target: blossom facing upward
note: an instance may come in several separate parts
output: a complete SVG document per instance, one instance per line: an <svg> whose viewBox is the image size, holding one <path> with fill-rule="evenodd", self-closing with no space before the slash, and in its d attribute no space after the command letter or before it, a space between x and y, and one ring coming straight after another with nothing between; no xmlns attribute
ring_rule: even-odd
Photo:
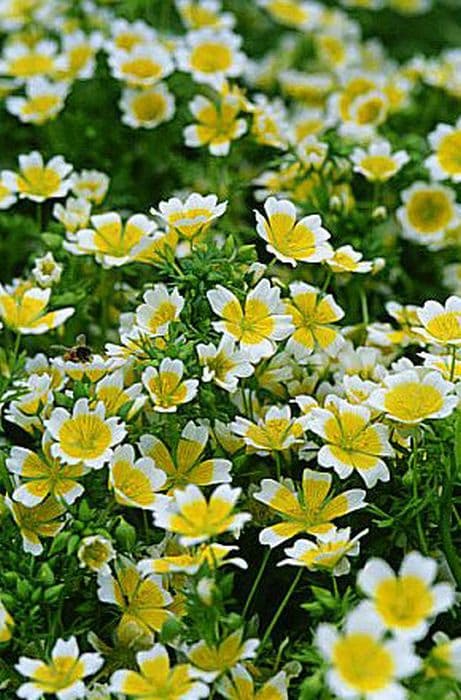
<svg viewBox="0 0 461 700"><path fill-rule="evenodd" d="M42 455L25 448L18 446L13 447L6 461L7 468L10 472L19 476L22 482L13 493L13 499L27 507L36 506L49 496L53 497L57 500L62 500L68 505L72 504L85 490L78 480L86 473L87 469L80 463L70 465L61 463L59 459L53 458L50 452L51 443L50 436L45 433L42 442Z"/></svg>
<svg viewBox="0 0 461 700"><path fill-rule="evenodd" d="M394 176L410 159L408 153L403 150L392 153L391 146L388 141L378 141L371 144L367 150L360 148L354 149L351 158L355 171L360 173L368 180L374 182L385 182Z"/></svg>
<svg viewBox="0 0 461 700"><path fill-rule="evenodd" d="M248 639L243 642L243 629L238 629L227 637L216 646L208 645L205 641L201 641L193 645L185 650L188 659L192 664L197 675L207 682L211 682L220 675L232 669L241 661L251 659L255 657L257 648L259 644L259 639Z"/></svg>
<svg viewBox="0 0 461 700"><path fill-rule="evenodd" d="M166 477L163 488L171 492L178 488L183 488L191 483L199 486L203 486L217 483L225 483L231 481L230 471L233 465L229 460L220 458L203 459L209 436L208 428L189 421L184 428L182 432L174 452L170 452L163 442L153 435L142 435L140 439L140 448L143 455L151 459L155 465Z"/></svg>
<svg viewBox="0 0 461 700"><path fill-rule="evenodd" d="M277 257L280 261L296 266L298 262L323 262L332 256L331 246L326 242L330 237L330 233L322 227L320 215L309 215L297 221L295 206L288 200L278 200L274 197L269 197L264 204L266 218L256 210L257 232L267 243L267 250Z"/></svg>
<svg viewBox="0 0 461 700"><path fill-rule="evenodd" d="M461 163L459 154L461 147L461 119L458 119L455 125L449 125L444 123L438 124L435 130L428 135L429 143L433 151L432 155L426 159L425 164L430 173L431 177L436 180L450 180L455 183L461 182Z"/></svg>
<svg viewBox="0 0 461 700"><path fill-rule="evenodd" d="M250 362L258 362L261 358L271 356L276 351L275 341L283 340L290 334L293 328L289 316L283 313L283 304L280 299L280 289L276 287L271 287L269 280L263 279L247 294L243 308L236 296L223 286L219 285L214 289L207 292L208 300L214 312L224 320L213 323L214 329L231 337L240 343L240 349L246 353Z"/></svg>
<svg viewBox="0 0 461 700"><path fill-rule="evenodd" d="M400 700L407 696L399 681L417 672L420 667L420 661L407 641L400 639L384 640L383 635L383 626L378 616L371 611L364 612L358 608L347 615L343 632L339 633L332 624L320 624L316 633L315 644L330 667L327 673L327 682L332 692L339 698L363 698L367 700L377 700L384 698Z"/></svg>
<svg viewBox="0 0 461 700"><path fill-rule="evenodd" d="M81 398L76 401L71 415L66 409L59 407L54 409L50 417L45 423L54 441L50 450L53 457L58 458L67 464L72 465L82 463L89 468L100 469L109 461L113 453L113 447L123 440L126 434L124 424L119 422L117 417L106 418L104 404L100 401L93 410L89 408L88 399Z"/></svg>
<svg viewBox="0 0 461 700"><path fill-rule="evenodd" d="M451 296L446 300L445 306L435 301L427 301L422 308L417 308L417 315L423 327L422 329L418 328L414 330L424 337L426 341L437 345L448 346L453 345L458 347L461 343L461 298L456 296Z"/></svg>
<svg viewBox="0 0 461 700"><path fill-rule="evenodd" d="M219 692L228 700L288 700L288 679L284 671L278 673L267 681L257 690L255 688L253 679L249 673L243 665L239 664L230 671L230 679L227 675L220 679L219 684Z"/></svg>
<svg viewBox="0 0 461 700"><path fill-rule="evenodd" d="M136 310L136 320L137 324L141 330L151 336L163 336L167 334L170 323L178 319L181 312L184 306L184 299L175 287L170 293L164 284L156 284L152 290L148 290L143 297L144 303L139 306Z"/></svg>
<svg viewBox="0 0 461 700"><path fill-rule="evenodd" d="M110 693L122 693L130 697L161 698L165 700L196 700L207 697L209 693L208 686L195 678L189 664L177 664L172 667L165 647L160 644L156 644L150 650L138 652L135 658L140 671L126 670L118 670L112 676L110 682Z"/></svg>
<svg viewBox="0 0 461 700"><path fill-rule="evenodd" d="M21 685L17 692L18 697L28 700L36 700L46 694L55 694L59 700L69 700L73 698L84 698L86 694L86 687L83 679L96 673L103 665L103 658L97 653L87 653L81 654L76 640L72 635L68 640L58 639L53 648L50 663L31 658L21 656L15 667L18 672L31 680Z"/></svg>
<svg viewBox="0 0 461 700"><path fill-rule="evenodd" d="M261 544L274 547L291 538L303 532L313 535L322 535L334 530L333 520L361 508L366 505L364 500L366 492L360 489L349 490L331 498L329 494L332 483L332 475L305 469L302 476L302 491L298 494L287 485L270 479L264 479L261 483L261 490L254 494L254 498L263 503L273 510L282 521L261 531L259 538Z"/></svg>
<svg viewBox="0 0 461 700"><path fill-rule="evenodd" d="M241 492L240 488L232 488L225 483L215 489L207 502L200 489L194 485L189 485L183 490L176 490L173 495L173 499L167 508L154 512L154 521L156 526L179 535L180 543L186 546L204 542L217 535L229 531L238 536L242 527L251 517L249 513L233 513L237 501Z"/></svg>
<svg viewBox="0 0 461 700"><path fill-rule="evenodd" d="M190 401L196 396L199 384L198 380L191 379L183 380L184 366L181 360L172 360L166 356L162 361L158 369L151 366L147 367L142 374L142 381L148 392L156 411L167 413L175 412L179 406Z"/></svg>
<svg viewBox="0 0 461 700"><path fill-rule="evenodd" d="M373 262L361 260L364 255L349 245L344 245L335 250L332 257L327 262L330 269L335 273L358 273L365 274L369 272L373 269Z"/></svg>
<svg viewBox="0 0 461 700"><path fill-rule="evenodd" d="M435 561L416 552L411 552L404 557L397 576L393 570L384 560L376 558L370 559L358 575L357 584L368 597L370 601L362 604L362 609L367 609L370 604L384 627L397 635L410 640L419 640L426 636L431 620L440 613L449 609L454 604L454 590L450 583L434 583L437 571L437 565Z"/></svg>
<svg viewBox="0 0 461 700"><path fill-rule="evenodd" d="M150 45L140 45L136 46L130 51L115 51L110 54L109 59L109 64L114 77L125 82L130 87L148 87L154 85L173 72L174 66L170 55L168 51L158 43L154 43Z"/></svg>
<svg viewBox="0 0 461 700"><path fill-rule="evenodd" d="M177 63L180 70L190 73L196 82L209 85L218 90L222 88L227 78L233 78L239 76L245 68L246 56L239 50L241 45L241 37L226 29L216 30L205 26L205 28L189 32L186 36L183 45L177 49L176 54Z"/></svg>
<svg viewBox="0 0 461 700"><path fill-rule="evenodd" d="M334 357L345 343L339 331L333 324L344 318L344 312L335 301L332 295L322 296L319 290L303 282L293 282L290 286L290 299L285 302L285 310L290 316L295 329L288 339L287 350L293 354L296 360L301 361L306 359L316 349L323 350Z"/></svg>
<svg viewBox="0 0 461 700"><path fill-rule="evenodd" d="M245 352L239 351L235 349L235 340L229 336L223 335L217 348L213 343L205 344L199 343L196 348L200 363L203 367L202 382L208 382L212 381L219 387L231 393L236 391L240 378L252 376L254 369Z"/></svg>
<svg viewBox="0 0 461 700"><path fill-rule="evenodd" d="M371 410L365 406L352 404L331 394L325 402L325 408L313 408L308 417L307 427L322 438L326 444L319 450L318 459L320 466L333 468L341 478L346 478L356 470L369 488L374 486L378 480L388 481L390 477L389 469L380 457L393 455L393 451L388 439L388 427L371 422Z"/></svg>
<svg viewBox="0 0 461 700"><path fill-rule="evenodd" d="M19 156L19 172L6 170L1 173L6 186L13 192L18 193L19 198L25 198L39 203L51 198L65 197L69 190L71 185L70 175L73 167L63 159L62 155L55 156L45 163L41 154L36 150L28 154Z"/></svg>
<svg viewBox="0 0 461 700"><path fill-rule="evenodd" d="M232 141L239 139L247 131L247 124L244 118L237 118L241 108L241 101L234 95L223 96L219 103L215 103L201 95L196 95L188 107L198 123L189 125L184 130L185 142L187 146L194 147L207 146L211 154L215 156L224 156L228 155Z"/></svg>
<svg viewBox="0 0 461 700"><path fill-rule="evenodd" d="M68 91L68 86L64 83L52 83L45 79L39 77L33 79L26 84L26 97L18 97L14 96L7 98L6 103L7 110L12 114L18 117L22 122L40 125L55 118L63 108Z"/></svg>
<svg viewBox="0 0 461 700"><path fill-rule="evenodd" d="M125 444L116 448L111 458L109 468L109 487L113 489L116 501L122 505L151 510L158 506L162 498L157 493L166 483L166 474L155 466L154 460L146 456L136 460L134 449L131 445Z"/></svg>
<svg viewBox="0 0 461 700"><path fill-rule="evenodd" d="M173 117L175 109L175 100L173 95L163 82L158 84L147 88L138 89L128 88L124 90L119 104L122 111L122 122L127 125L133 128L139 128L152 129L169 120Z"/></svg>
<svg viewBox="0 0 461 700"><path fill-rule="evenodd" d="M430 184L422 182L415 182L407 189L403 191L402 196L403 205L397 211L397 217L402 227L402 235L406 238L420 244L429 246L440 243L447 229L458 223L460 218L460 210L455 201L455 194L452 189L436 183Z"/></svg>
<svg viewBox="0 0 461 700"><path fill-rule="evenodd" d="M108 175L103 172L96 170L90 170L84 169L78 173L73 173L71 177L71 190L75 196L93 204L99 205L103 200L108 190L110 182Z"/></svg>
<svg viewBox="0 0 461 700"><path fill-rule="evenodd" d="M389 418L404 424L414 425L428 419L443 418L451 414L458 404L458 397L449 394L453 388L453 384L445 380L438 371L430 371L422 372L415 369L408 369L385 377L383 381L383 388L378 388L370 395L369 404L374 408L380 411L384 411Z"/></svg>
<svg viewBox="0 0 461 700"><path fill-rule="evenodd" d="M305 416L298 418L292 418L289 405L280 408L273 406L269 407L264 417L254 423L243 417L238 416L230 425L231 430L237 435L242 437L246 445L259 454L263 455L285 450L302 441L306 424Z"/></svg>

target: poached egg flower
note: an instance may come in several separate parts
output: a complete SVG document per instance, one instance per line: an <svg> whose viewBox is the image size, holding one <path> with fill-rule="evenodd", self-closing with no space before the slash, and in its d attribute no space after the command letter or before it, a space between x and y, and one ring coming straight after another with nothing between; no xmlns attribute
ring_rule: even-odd
<svg viewBox="0 0 461 700"><path fill-rule="evenodd" d="M88 403L88 399L82 398L76 401L71 415L66 409L59 407L54 409L49 419L44 422L55 442L51 447L52 456L60 459L67 464L76 464L80 463L95 469L100 469L111 459L113 452L113 447L122 441L126 434L124 424L116 417L106 418L104 404L100 401L92 411Z"/></svg>
<svg viewBox="0 0 461 700"><path fill-rule="evenodd" d="M330 237L330 233L323 228L320 216L315 214L304 217L297 222L296 207L288 200L278 200L274 197L269 197L264 204L266 218L256 211L257 233L267 242L267 250L282 262L296 266L298 262L322 262L329 259L333 253L330 245L326 242Z"/></svg>

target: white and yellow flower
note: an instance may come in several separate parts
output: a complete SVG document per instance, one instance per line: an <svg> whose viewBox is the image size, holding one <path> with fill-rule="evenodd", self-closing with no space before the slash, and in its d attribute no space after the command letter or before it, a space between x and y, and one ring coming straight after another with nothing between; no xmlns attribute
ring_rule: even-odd
<svg viewBox="0 0 461 700"><path fill-rule="evenodd" d="M423 245L431 245L440 243L443 239L445 232L460 220L460 210L455 201L455 193L451 188L435 183L430 184L422 182L415 182L407 189L403 191L402 196L403 205L397 209L397 217L402 227L402 236Z"/></svg>
<svg viewBox="0 0 461 700"><path fill-rule="evenodd" d="M339 633L332 624L322 624L317 628L315 643L321 654L330 666L326 678L330 689L337 698L373 700L384 698L388 700L403 700L407 693L398 681L416 673L420 667L420 659L416 656L410 643L401 639L383 639L383 626L378 616L371 611L361 611L360 606L347 615L343 632Z"/></svg>
<svg viewBox="0 0 461 700"><path fill-rule="evenodd" d="M113 416L119 414L121 409L131 403L130 409L127 414L128 419L142 406L146 399L142 394L142 385L140 382L132 383L128 386L125 386L125 380L123 374L123 370L118 370L108 374L97 382L95 389L95 402L101 401L104 405L107 416Z"/></svg>
<svg viewBox="0 0 461 700"><path fill-rule="evenodd" d="M456 183L461 182L461 161L459 153L461 148L461 119L459 119L454 126L443 123L437 125L436 129L429 134L429 143L434 153L425 160L425 164L430 173L431 177L436 180L442 180L449 179Z"/></svg>
<svg viewBox="0 0 461 700"><path fill-rule="evenodd" d="M196 348L200 363L203 367L202 382L208 382L212 381L218 386L231 393L236 391L240 378L252 376L254 369L245 352L235 350L235 340L229 336L223 335L221 339L218 347L211 343L207 344L199 343Z"/></svg>
<svg viewBox="0 0 461 700"><path fill-rule="evenodd" d="M189 484L201 486L220 483L227 483L231 481L230 471L233 465L229 460L220 458L202 459L209 439L209 432L207 427L195 424L189 420L182 432L174 454L156 437L152 435L142 435L140 439L140 448L143 455L152 459L156 467L160 469L166 476L164 487L170 493L179 488L183 488Z"/></svg>
<svg viewBox="0 0 461 700"><path fill-rule="evenodd" d="M223 286L219 285L214 289L207 292L207 297L213 311L224 320L212 323L215 330L233 338L240 344L240 349L247 355L250 362L258 362L261 358L273 355L276 350L276 342L285 339L293 330L293 326L290 321L290 317L284 313L283 303L280 299L280 288L272 287L268 279L263 279L247 295L243 307L235 295Z"/></svg>
<svg viewBox="0 0 461 700"><path fill-rule="evenodd" d="M175 287L170 293L166 286L160 283L155 285L152 290L148 290L143 296L144 302L136 310L136 323L143 333L153 337L163 336L167 335L170 324L178 319L184 306L184 296L183 298Z"/></svg>
<svg viewBox="0 0 461 700"><path fill-rule="evenodd" d="M110 573L100 572L98 576L98 596L99 600L116 606L123 613L117 628L117 635L120 640L131 644L135 641L146 640L152 642L152 634L159 631L167 620L171 618L172 614L168 607L173 601L172 596L163 588L161 576L142 576L137 569L135 564L125 557L119 557L114 566L115 570L115 577Z"/></svg>
<svg viewBox="0 0 461 700"><path fill-rule="evenodd" d="M67 234L72 236L76 231L87 227L89 223L91 212L91 203L83 198L77 198L69 197L64 204L56 203L53 208L53 217L63 225Z"/></svg>
<svg viewBox="0 0 461 700"><path fill-rule="evenodd" d="M233 565L242 569L248 569L248 564L240 557L235 557L227 558L227 556L236 550L239 550L237 546L222 545L218 543L212 543L210 544L203 544L198 547L192 552L186 550L182 553L163 556L153 559L145 559L138 562L137 566L140 572L144 575L153 574L151 573L164 575L178 573L186 573L191 576L196 573L205 562L210 569L218 568L225 565Z"/></svg>
<svg viewBox="0 0 461 700"><path fill-rule="evenodd" d="M369 145L368 149L359 148L355 148L351 155L351 160L354 166L354 171L363 175L368 181L375 182L385 182L394 176L410 159L408 154L405 150L398 151L393 153L389 142L384 140L379 140Z"/></svg>
<svg viewBox="0 0 461 700"><path fill-rule="evenodd" d="M290 299L285 302L285 312L290 316L295 330L289 337L286 348L288 352L292 353L297 361L304 360L315 351L320 349L332 356L336 355L345 343L338 329L332 325L344 317L344 312L335 301L332 295L322 296L319 290L303 282L292 282L290 286Z"/></svg>
<svg viewBox="0 0 461 700"><path fill-rule="evenodd" d="M109 487L114 491L115 499L120 505L135 507L147 510L152 510L164 503L166 506L165 496L159 496L157 492L165 486L166 478L165 472L155 466L154 462L149 456L136 459L134 448L130 445L123 445L116 448L110 460L109 467Z"/></svg>
<svg viewBox="0 0 461 700"><path fill-rule="evenodd" d="M450 639L445 633L438 631L433 637L435 644L428 655L425 660L425 675L429 678L450 678L460 682L461 678L461 637Z"/></svg>
<svg viewBox="0 0 461 700"><path fill-rule="evenodd" d="M51 447L51 455L70 465L80 464L95 469L100 469L111 459L113 452L113 447L122 441L126 434L124 424L119 422L117 417L106 418L104 404L99 401L93 411L89 408L88 399L82 398L76 401L71 415L66 409L61 407L55 408L45 424L55 442Z"/></svg>
<svg viewBox="0 0 461 700"><path fill-rule="evenodd" d="M72 166L64 160L63 156L55 156L45 163L41 154L36 150L28 154L19 156L19 173L7 170L2 172L2 178L8 188L18 194L19 198L25 198L37 202L42 202L48 199L66 196L71 186L70 174L72 170Z"/></svg>
<svg viewBox="0 0 461 700"><path fill-rule="evenodd" d="M330 269L335 273L358 273L365 274L373 270L373 262L362 260L363 254L355 249L350 245L344 245L334 251L332 257L326 261Z"/></svg>
<svg viewBox="0 0 461 700"><path fill-rule="evenodd" d="M69 465L61 463L59 459L53 458L50 451L51 443L50 436L45 432L42 441L42 454L19 446L14 446L6 460L7 469L21 478L21 484L13 491L12 499L28 507L36 506L49 496L70 506L85 491L79 480L88 470L80 463Z"/></svg>
<svg viewBox="0 0 461 700"><path fill-rule="evenodd" d="M390 477L389 469L381 457L394 455L388 437L388 428L383 425L372 423L372 415L370 409L365 406L351 404L335 395L330 395L325 402L325 408L315 408L309 413L307 426L311 431L320 436L325 443L318 453L318 461L321 466L334 469L341 478L346 478L355 471L362 477L369 488L373 487L378 480L388 481Z"/></svg>
<svg viewBox="0 0 461 700"><path fill-rule="evenodd" d="M234 513L234 509L241 492L240 488L231 488L227 483L219 486L212 492L208 503L198 486L190 484L183 490L175 490L172 501L167 508L154 512L154 519L155 525L168 531L179 535L180 544L187 546L207 541L212 538L225 532L230 532L237 537L245 523L252 517L246 512Z"/></svg>
<svg viewBox="0 0 461 700"><path fill-rule="evenodd" d="M52 83L44 78L37 77L27 82L25 90L25 97L12 96L7 98L5 103L8 111L25 123L31 123L40 125L55 118L64 107L65 99L68 93L68 85L65 83Z"/></svg>
<svg viewBox="0 0 461 700"><path fill-rule="evenodd" d="M453 585L446 583L434 583L437 571L436 560L423 556L418 552L411 552L404 557L398 574L382 559L372 558L358 574L357 583L370 600L373 611L378 615L383 626L394 634L410 640L419 640L426 636L432 619L437 615L449 609L454 603L455 599Z"/></svg>
<svg viewBox="0 0 461 700"><path fill-rule="evenodd" d="M322 222L319 215L309 215L297 221L295 206L288 200L278 200L274 197L269 197L264 204L266 219L256 210L257 232L267 243L267 250L277 257L280 261L296 266L298 262L323 262L332 256L331 246L326 242L330 237L330 233L322 227Z"/></svg>
<svg viewBox="0 0 461 700"><path fill-rule="evenodd" d="M446 300L445 306L435 301L427 301L422 308L417 309L417 314L422 328L413 329L428 342L437 345L448 346L452 345L457 346L461 344L461 298L456 296L451 296Z"/></svg>
<svg viewBox="0 0 461 700"><path fill-rule="evenodd" d="M270 406L264 416L255 423L239 415L230 425L231 430L237 435L242 437L246 445L258 454L265 455L280 451L284 451L297 444L302 443L307 420L305 416L294 419L291 415L291 410L289 404L280 408L276 406Z"/></svg>
<svg viewBox="0 0 461 700"><path fill-rule="evenodd" d="M231 670L241 661L255 658L259 640L254 638L243 641L243 629L238 629L215 646L212 646L203 641L198 642L185 650L188 660L193 664L194 670L198 676L207 682L211 682L219 676Z"/></svg>
<svg viewBox="0 0 461 700"><path fill-rule="evenodd" d="M90 34L85 34L82 30L77 30L73 32L64 34L62 38L62 51L56 63L56 74L58 78L68 81L81 80L87 80L93 77L96 66L96 56L98 49L101 47L102 39L100 32L94 32Z"/></svg>
<svg viewBox="0 0 461 700"><path fill-rule="evenodd" d="M62 518L65 512L66 508L51 497L47 498L42 502L35 506L29 507L17 502L12 501L7 495L4 502L10 511L15 522L19 529L21 535L24 551L37 556L41 554L44 548L41 542L41 538L51 538L56 536L64 526L65 522Z"/></svg>
<svg viewBox="0 0 461 700"><path fill-rule="evenodd" d="M189 32L186 36L183 45L176 50L176 57L179 69L190 74L196 82L207 84L217 89L221 89L228 78L235 78L242 74L246 65L246 55L240 51L241 37L225 29L214 29L206 26L205 28Z"/></svg>
<svg viewBox="0 0 461 700"><path fill-rule="evenodd" d="M261 483L261 490L252 496L272 509L282 521L262 530L259 536L259 542L272 548L301 533L307 533L313 535L323 535L335 529L333 521L366 505L364 501L366 491L359 489L349 490L331 498L329 494L332 483L332 475L305 469L302 476L302 491L298 494L289 483L280 483L271 479L264 479Z"/></svg>
<svg viewBox="0 0 461 700"><path fill-rule="evenodd" d="M143 214L134 214L124 224L118 212L108 212L108 213L91 216L91 222L92 228L76 231L75 242L63 244L67 249L75 254L82 255L93 254L98 262L105 267L118 267L133 261L136 255L137 246L155 230L155 223Z"/></svg>
<svg viewBox="0 0 461 700"><path fill-rule="evenodd" d="M238 664L230 671L230 677L226 676L222 677L218 684L220 694L228 700L288 700L288 679L284 671L281 671L267 681L260 687L256 690L252 677L243 665Z"/></svg>
<svg viewBox="0 0 461 700"><path fill-rule="evenodd" d="M133 50L136 46L145 45L152 45L156 40L156 32L154 28L142 20L137 20L133 22L128 22L125 18L117 17L113 17L109 23L109 27L111 38L106 45L107 50L111 53L116 50L128 52Z"/></svg>
<svg viewBox="0 0 461 700"><path fill-rule="evenodd" d="M389 375L383 380L383 386L372 393L369 399L369 404L376 409L383 412L394 421L410 425L415 425L426 420L445 418L455 410L459 399L452 394L453 384L445 380L438 371L419 371L415 369L409 369Z"/></svg>
<svg viewBox="0 0 461 700"><path fill-rule="evenodd" d="M207 146L210 153L215 156L224 156L228 155L232 141L239 139L247 130L246 120L238 117L241 110L241 101L237 96L230 94L224 96L216 103L201 95L196 95L189 104L189 108L198 123L186 126L184 130L185 144L190 147Z"/></svg>
<svg viewBox="0 0 461 700"><path fill-rule="evenodd" d="M165 647L160 644L156 644L150 650L138 652L135 658L140 671L126 670L118 670L112 676L110 682L110 693L121 693L125 696L139 698L161 698L165 700L199 700L209 695L209 689L206 684L196 679L189 664L177 664L172 667Z"/></svg>
<svg viewBox="0 0 461 700"><path fill-rule="evenodd" d="M24 82L32 78L39 76L50 76L54 71L56 67L56 58L57 46L55 42L45 39L36 42L30 45L24 42L18 41L11 42L5 46L0 61L0 73Z"/></svg>
<svg viewBox="0 0 461 700"><path fill-rule="evenodd" d="M121 99L119 105L122 112L122 122L127 125L133 128L141 128L152 129L163 123L171 120L175 111L175 101L173 95L164 83L159 83L153 86L141 89L126 88L123 90Z"/></svg>
<svg viewBox="0 0 461 700"><path fill-rule="evenodd" d="M158 369L150 366L145 369L142 375L142 381L149 394L154 406L155 411L168 413L175 412L178 406L191 401L195 398L198 390L199 381L194 379L183 380L184 368L184 363L180 360L173 360L167 357L162 360Z"/></svg>
<svg viewBox="0 0 461 700"><path fill-rule="evenodd" d="M106 574L110 573L109 564L115 557L115 551L110 540L100 535L84 537L81 541L77 551L77 555L81 568L85 568L97 573L101 572Z"/></svg>
<svg viewBox="0 0 461 700"><path fill-rule="evenodd" d="M366 534L368 530L363 531L351 539L350 534L350 528L340 529L334 528L328 532L318 537L317 543L304 539L296 540L294 546L283 550L288 558L279 562L277 566L289 565L307 568L312 571L324 571L336 576L347 574L350 569L350 563L347 556L358 556L360 548L360 538Z"/></svg>
<svg viewBox="0 0 461 700"><path fill-rule="evenodd" d="M103 658L97 653L87 653L81 654L76 640L74 635L67 640L58 639L53 648L51 655L51 659L48 663L37 659L21 656L15 667L20 674L31 680L21 685L17 693L18 697L28 700L36 700L46 694L55 694L58 700L71 700L75 698L83 698L87 695L84 680L87 676L94 675L104 664Z"/></svg>
<svg viewBox="0 0 461 700"><path fill-rule="evenodd" d="M269 13L273 20L280 24L293 28L310 31L319 25L321 17L321 9L317 4L300 0L258 0L258 4L262 7Z"/></svg>
<svg viewBox="0 0 461 700"><path fill-rule="evenodd" d="M150 211L152 215L160 217L168 226L176 231L179 235L188 240L191 240L205 233L209 227L215 220L223 215L227 207L227 202L218 203L218 199L216 195L211 195L203 196L194 192L183 202L179 198L175 197L171 198L167 201L161 201L158 206L158 210L152 207Z"/></svg>
<svg viewBox="0 0 461 700"><path fill-rule="evenodd" d="M86 200L91 203L98 205L102 202L107 193L110 182L109 176L103 172L96 170L88 170L84 169L78 173L73 173L71 179L71 190L76 197Z"/></svg>
<svg viewBox="0 0 461 700"><path fill-rule="evenodd" d="M157 83L172 73L174 69L174 65L169 52L159 43L153 43L151 44L139 44L129 51L115 50L109 56L109 63L113 76L119 80L124 81L130 87L147 88Z"/></svg>
<svg viewBox="0 0 461 700"><path fill-rule="evenodd" d="M6 288L0 285L0 315L6 326L24 335L35 335L45 333L61 325L74 314L75 310L73 307L62 308L54 311L46 311L50 298L51 288L44 289L24 284L20 284L14 288Z"/></svg>
<svg viewBox="0 0 461 700"><path fill-rule="evenodd" d="M235 22L234 16L230 13L222 11L221 3L217 0L175 0L175 5L183 23L187 29L200 29L206 27L213 27L214 29L231 28Z"/></svg>

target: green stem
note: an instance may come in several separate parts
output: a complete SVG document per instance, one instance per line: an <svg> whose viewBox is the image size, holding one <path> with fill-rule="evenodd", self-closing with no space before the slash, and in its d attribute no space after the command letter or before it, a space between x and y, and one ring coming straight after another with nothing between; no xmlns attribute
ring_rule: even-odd
<svg viewBox="0 0 461 700"><path fill-rule="evenodd" d="M456 361L456 347L454 344L451 349L451 357L450 378L450 382L454 382L453 381L455 375Z"/></svg>
<svg viewBox="0 0 461 700"><path fill-rule="evenodd" d="M412 437L412 454L411 458L412 468L412 473L413 497L417 505L418 502L418 489L419 483L417 462L418 446L417 439ZM425 555L428 553L428 546L421 520L421 514L419 510L416 514L416 528L421 549Z"/></svg>
<svg viewBox="0 0 461 700"><path fill-rule="evenodd" d="M280 617L289 601L300 579L303 572L303 568L301 567L292 582L292 583L284 597L279 606L268 627L267 628L261 641L261 644L259 648L260 653L264 647Z"/></svg>
<svg viewBox="0 0 461 700"><path fill-rule="evenodd" d="M274 451L274 457L276 464L276 470L277 480L280 481L282 474L282 459L281 455L278 451Z"/></svg>
<svg viewBox="0 0 461 700"><path fill-rule="evenodd" d="M251 603L258 588L259 584L261 580L271 553L271 549L267 547L267 549L262 560L257 574L255 578L243 610L242 616L245 617L250 607Z"/></svg>
<svg viewBox="0 0 461 700"><path fill-rule="evenodd" d="M458 587L461 589L461 562L459 558L453 542L451 530L451 523L453 511L453 485L461 466L461 422L459 413L456 418L455 427L455 441L453 458L446 461L446 478L443 484L440 505L440 530L443 549L450 569Z"/></svg>

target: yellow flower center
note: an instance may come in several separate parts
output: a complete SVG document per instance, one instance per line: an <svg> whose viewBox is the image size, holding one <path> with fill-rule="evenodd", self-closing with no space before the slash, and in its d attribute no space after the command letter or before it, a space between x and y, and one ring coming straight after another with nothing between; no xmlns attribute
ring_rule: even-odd
<svg viewBox="0 0 461 700"><path fill-rule="evenodd" d="M48 73L53 69L53 58L49 56L41 54L29 53L13 60L9 66L9 72L12 76L20 78L27 78Z"/></svg>
<svg viewBox="0 0 461 700"><path fill-rule="evenodd" d="M453 216L453 209L450 201L444 192L436 191L421 191L414 193L407 205L407 215L412 226L422 234L430 234L445 229L450 222Z"/></svg>
<svg viewBox="0 0 461 700"><path fill-rule="evenodd" d="M391 157L379 155L370 155L363 158L360 164L361 166L373 180L386 180L396 173L397 169L395 162Z"/></svg>
<svg viewBox="0 0 461 700"><path fill-rule="evenodd" d="M205 42L194 48L191 54L190 62L193 69L203 73L213 73L226 71L231 67L233 57L232 52L227 46L212 42Z"/></svg>
<svg viewBox="0 0 461 700"><path fill-rule="evenodd" d="M399 578L390 578L383 581L377 586L375 603L377 610L387 624L393 627L412 628L424 620L430 615L434 602L432 594L424 582L418 577L409 575Z"/></svg>
<svg viewBox="0 0 461 700"><path fill-rule="evenodd" d="M122 69L126 76L141 80L152 79L158 79L162 73L162 68L158 63L147 57L139 57L127 61L123 64Z"/></svg>
<svg viewBox="0 0 461 700"><path fill-rule="evenodd" d="M443 405L443 397L438 389L432 386L420 384L419 382L405 382L393 388L386 392L384 404L386 411L398 420L406 422L417 422L439 411Z"/></svg>
<svg viewBox="0 0 461 700"><path fill-rule="evenodd" d="M394 661L389 653L373 636L363 633L354 633L337 641L334 648L333 657L333 662L338 672L346 682L349 685L360 693L372 692L385 689L392 680L394 671Z"/></svg>
<svg viewBox="0 0 461 700"><path fill-rule="evenodd" d="M29 100L24 106L23 111L23 115L31 115L38 114L45 117L60 103L60 98L55 95L41 95Z"/></svg>
<svg viewBox="0 0 461 700"><path fill-rule="evenodd" d="M426 325L426 329L433 337L445 342L458 339L461 337L461 314L458 312L446 312L430 320Z"/></svg>
<svg viewBox="0 0 461 700"><path fill-rule="evenodd" d="M21 176L18 179L19 191L23 193L27 193L45 197L51 197L57 190L61 183L60 175L55 171L47 167L31 166L24 169Z"/></svg>
<svg viewBox="0 0 461 700"><path fill-rule="evenodd" d="M163 95L157 93L147 92L145 93L141 93L135 97L132 103L132 108L135 115L140 122L147 122L161 120L165 115L167 103Z"/></svg>
<svg viewBox="0 0 461 700"><path fill-rule="evenodd" d="M446 135L440 142L437 153L440 164L444 171L450 175L456 175L461 173L461 131L457 131Z"/></svg>
<svg viewBox="0 0 461 700"><path fill-rule="evenodd" d="M59 440L62 450L68 455L73 458L86 459L93 459L101 456L110 445L111 439L111 432L109 428L103 420L97 416L89 413L73 417L64 421L59 431Z"/></svg>
<svg viewBox="0 0 461 700"><path fill-rule="evenodd" d="M83 663L70 656L63 656L55 659L48 665L43 664L34 674L34 679L44 692L51 693L68 688L83 677L84 669Z"/></svg>

